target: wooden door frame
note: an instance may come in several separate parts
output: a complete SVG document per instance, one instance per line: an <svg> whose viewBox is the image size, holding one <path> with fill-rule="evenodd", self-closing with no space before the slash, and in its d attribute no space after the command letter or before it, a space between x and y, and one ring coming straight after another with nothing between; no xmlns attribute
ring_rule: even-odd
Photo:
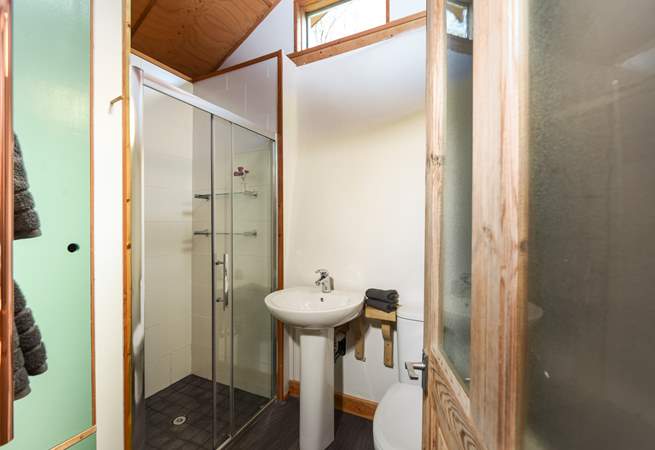
<svg viewBox="0 0 655 450"><path fill-rule="evenodd" d="M132 402L132 327L131 316L132 310L131 281L131 210L130 206L131 190L131 178L130 157L131 153L130 100L131 8L131 0L123 0L123 28L122 32L123 48L123 67L122 88L123 110L123 269L123 371L124 387L123 391L124 403L124 450L132 450L132 423L133 419ZM284 114L284 56L281 50L254 59L213 73L193 81L193 82L219 75L273 58L277 58L277 101L276 108L278 117L277 124L277 194L278 198L277 213L277 289L284 288L284 212L283 167L284 144L283 134ZM286 399L287 395L284 388L284 323L275 320L275 334L276 338L275 351L275 396L280 399ZM155 64L162 67L161 63L151 60Z"/></svg>
<svg viewBox="0 0 655 450"><path fill-rule="evenodd" d="M445 0L428 0L427 111L426 234L425 311L426 322L425 349L429 356L428 393L424 398L423 448L456 449L516 450L521 447L523 410L522 400L525 335L525 311L527 288L528 173L527 168L527 0L487 0L474 3L473 120L472 310L471 325L471 388L466 392L440 350L441 316L440 275L443 167L445 144L446 65Z"/></svg>

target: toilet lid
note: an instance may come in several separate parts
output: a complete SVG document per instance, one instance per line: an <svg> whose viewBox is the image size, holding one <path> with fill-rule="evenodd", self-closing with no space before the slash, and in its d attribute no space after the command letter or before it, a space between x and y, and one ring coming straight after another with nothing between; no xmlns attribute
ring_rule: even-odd
<svg viewBox="0 0 655 450"><path fill-rule="evenodd" d="M422 418L422 390L419 386L401 383L396 383L387 391L378 405L374 416L373 425L374 442L376 450L421 450Z"/></svg>

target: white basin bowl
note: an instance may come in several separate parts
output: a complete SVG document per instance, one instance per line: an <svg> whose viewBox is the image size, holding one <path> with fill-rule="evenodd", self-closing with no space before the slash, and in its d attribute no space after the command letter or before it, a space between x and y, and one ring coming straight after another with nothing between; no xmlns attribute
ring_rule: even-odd
<svg viewBox="0 0 655 450"><path fill-rule="evenodd" d="M322 293L320 288L298 287L273 292L265 297L265 303L272 315L279 320L289 325L300 328L319 329L335 327L350 321L359 315L363 305L364 297L363 293L352 292L335 290L329 293Z"/></svg>

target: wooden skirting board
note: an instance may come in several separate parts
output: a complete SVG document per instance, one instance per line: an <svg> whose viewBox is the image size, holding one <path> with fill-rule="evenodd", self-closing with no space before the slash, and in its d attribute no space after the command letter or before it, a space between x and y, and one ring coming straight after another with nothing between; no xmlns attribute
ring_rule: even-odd
<svg viewBox="0 0 655 450"><path fill-rule="evenodd" d="M91 436L96 433L96 425L94 425L89 428L68 439L68 440L51 448L51 450L64 450L70 448L80 442Z"/></svg>
<svg viewBox="0 0 655 450"><path fill-rule="evenodd" d="M339 392L335 392L335 408L346 413L350 414L370 420L372 420L376 410L378 403L370 400L364 399ZM300 394L300 383L296 380L289 380L289 387L288 396L290 396L298 398Z"/></svg>

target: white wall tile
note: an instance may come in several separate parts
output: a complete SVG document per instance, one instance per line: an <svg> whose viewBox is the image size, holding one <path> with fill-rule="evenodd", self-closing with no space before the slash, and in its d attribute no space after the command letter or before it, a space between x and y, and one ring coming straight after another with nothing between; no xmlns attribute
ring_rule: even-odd
<svg viewBox="0 0 655 450"><path fill-rule="evenodd" d="M190 106L146 89L144 101L144 138L145 154L144 161L145 283L145 313L146 335L145 341L147 395L151 395L190 373L191 367L191 303L193 238L192 233L192 199L193 111Z"/></svg>
<svg viewBox="0 0 655 450"><path fill-rule="evenodd" d="M171 357L171 378L170 382L173 383L191 374L191 345L187 345L172 352Z"/></svg>
<svg viewBox="0 0 655 450"><path fill-rule="evenodd" d="M146 372L146 385L145 394L146 398L156 393L170 385L171 373L171 354L165 354L160 357L150 362L146 362L145 368Z"/></svg>
<svg viewBox="0 0 655 450"><path fill-rule="evenodd" d="M190 192L175 189L174 187L161 188L157 187L148 186L144 188L146 201L144 207L146 221L171 222L190 221L192 217L192 196Z"/></svg>

